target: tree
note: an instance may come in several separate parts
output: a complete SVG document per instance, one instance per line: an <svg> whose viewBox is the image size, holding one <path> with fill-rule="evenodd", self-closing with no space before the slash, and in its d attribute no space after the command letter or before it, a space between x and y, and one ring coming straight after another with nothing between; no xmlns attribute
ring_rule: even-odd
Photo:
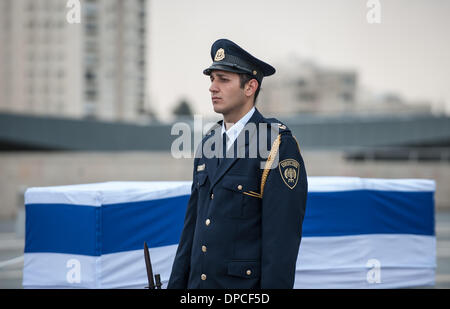
<svg viewBox="0 0 450 309"><path fill-rule="evenodd" d="M178 104L173 110L173 114L177 117L193 117L193 113L189 103L186 99L182 99Z"/></svg>

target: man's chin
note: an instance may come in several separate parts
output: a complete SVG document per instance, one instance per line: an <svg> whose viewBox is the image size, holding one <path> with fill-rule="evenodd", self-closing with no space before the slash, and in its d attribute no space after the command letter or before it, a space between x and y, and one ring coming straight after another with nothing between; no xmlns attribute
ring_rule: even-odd
<svg viewBox="0 0 450 309"><path fill-rule="evenodd" d="M214 112L222 114L224 114L226 111L227 110L218 104L213 104L213 106Z"/></svg>

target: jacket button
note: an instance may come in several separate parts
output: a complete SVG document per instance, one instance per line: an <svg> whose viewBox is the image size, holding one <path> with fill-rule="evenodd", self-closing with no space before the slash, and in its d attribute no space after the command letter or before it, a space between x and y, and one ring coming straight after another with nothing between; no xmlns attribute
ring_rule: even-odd
<svg viewBox="0 0 450 309"><path fill-rule="evenodd" d="M211 220L210 219L206 219L205 222L206 226L209 226L211 222Z"/></svg>
<svg viewBox="0 0 450 309"><path fill-rule="evenodd" d="M239 185L237 186L238 190L242 190L243 186L242 188L242 185Z"/></svg>
<svg viewBox="0 0 450 309"><path fill-rule="evenodd" d="M214 194L211 194L210 198L213 199L214 198Z"/></svg>
<svg viewBox="0 0 450 309"><path fill-rule="evenodd" d="M252 273L251 270L247 270L246 273L249 277Z"/></svg>
<svg viewBox="0 0 450 309"><path fill-rule="evenodd" d="M201 276L201 280L205 281L207 277L206 274L202 274Z"/></svg>
<svg viewBox="0 0 450 309"><path fill-rule="evenodd" d="M204 245L202 245L202 252L206 253L207 251L207 247Z"/></svg>

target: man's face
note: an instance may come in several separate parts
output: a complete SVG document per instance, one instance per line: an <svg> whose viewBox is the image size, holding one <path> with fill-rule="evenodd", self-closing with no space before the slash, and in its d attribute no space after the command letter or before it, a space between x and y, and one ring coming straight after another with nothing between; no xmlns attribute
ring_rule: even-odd
<svg viewBox="0 0 450 309"><path fill-rule="evenodd" d="M245 102L246 98L244 93L244 89L240 88L240 79L238 74L231 72L217 70L213 70L210 75L211 85L209 89L211 95L214 111L225 115L230 113L241 108Z"/></svg>

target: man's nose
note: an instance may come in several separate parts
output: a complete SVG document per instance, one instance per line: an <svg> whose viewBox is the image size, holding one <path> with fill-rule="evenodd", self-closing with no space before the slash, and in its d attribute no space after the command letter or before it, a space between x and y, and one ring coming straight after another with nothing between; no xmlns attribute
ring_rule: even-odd
<svg viewBox="0 0 450 309"><path fill-rule="evenodd" d="M209 86L209 90L211 93L215 93L219 91L217 84L218 83L216 83L213 81L212 80L210 87Z"/></svg>

